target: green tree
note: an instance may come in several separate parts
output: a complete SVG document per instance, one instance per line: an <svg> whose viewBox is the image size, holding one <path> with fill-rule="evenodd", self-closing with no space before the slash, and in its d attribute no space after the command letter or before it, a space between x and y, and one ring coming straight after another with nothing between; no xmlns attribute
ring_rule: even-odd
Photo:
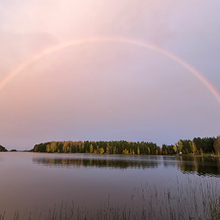
<svg viewBox="0 0 220 220"><path fill-rule="evenodd" d="M168 153L168 148L166 144L163 144L162 147L162 153L163 155L167 155Z"/></svg>
<svg viewBox="0 0 220 220"><path fill-rule="evenodd" d="M214 142L216 138L214 137L207 137L203 138L197 137L193 139L193 142L195 142L197 150L198 149L203 149L201 150L205 153L213 152L214 150Z"/></svg>

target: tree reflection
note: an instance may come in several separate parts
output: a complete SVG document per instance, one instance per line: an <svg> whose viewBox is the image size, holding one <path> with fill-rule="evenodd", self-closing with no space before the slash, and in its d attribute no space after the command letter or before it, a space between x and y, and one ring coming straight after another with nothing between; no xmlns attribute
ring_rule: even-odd
<svg viewBox="0 0 220 220"><path fill-rule="evenodd" d="M48 166L59 166L66 167L70 166L78 168L81 167L88 167L105 168L124 169L131 168L138 169L157 168L158 164L156 160L154 161L148 161L128 160L118 160L98 159L86 159L60 158L33 158L33 162L38 164L42 164Z"/></svg>
<svg viewBox="0 0 220 220"><path fill-rule="evenodd" d="M167 168L171 167L175 167L184 174L193 174L201 176L207 176L212 175L219 176L220 172L220 158L215 158L209 157L211 158L197 157L188 157L156 156L147 156L149 157L139 159L139 158L128 159L102 158L64 158L54 157L56 158L43 157L33 158L33 163L40 164L45 166L68 167L73 167L78 168L82 167L101 168L124 169L132 168L133 169L150 169L157 168L160 166Z"/></svg>
<svg viewBox="0 0 220 220"><path fill-rule="evenodd" d="M211 157L207 158L201 157L183 157L181 163L178 164L178 168L182 173L191 174L196 174L200 176L211 176L216 175L214 176L219 176L220 172L220 158L215 158Z"/></svg>

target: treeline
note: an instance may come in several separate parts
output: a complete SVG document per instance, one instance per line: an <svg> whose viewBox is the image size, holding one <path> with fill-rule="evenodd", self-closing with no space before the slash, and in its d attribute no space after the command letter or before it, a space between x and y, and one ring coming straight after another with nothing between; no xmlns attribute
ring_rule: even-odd
<svg viewBox="0 0 220 220"><path fill-rule="evenodd" d="M82 153L105 154L126 154L149 155L163 155L186 154L196 154L211 153L220 155L220 136L216 137L218 138L212 137L207 137L203 138L197 137L192 140L179 140L177 144L172 145L168 145L164 144L160 148L157 144L150 142L138 142L116 141L74 141L76 142L71 141L55 142L56 141L51 142L36 144L31 151L36 152L61 153Z"/></svg>
<svg viewBox="0 0 220 220"><path fill-rule="evenodd" d="M220 152L220 136L216 137L218 138L212 137L201 138L199 137L195 138L191 141L192 140L179 140L176 146L177 150L177 153L181 152L184 154L192 153L199 154L208 153L219 154Z"/></svg>
<svg viewBox="0 0 220 220"><path fill-rule="evenodd" d="M159 146L158 147L155 143L149 142L138 142L116 141L96 141L98 142L92 141L84 141L86 142L78 141L74 142L72 141L56 142L51 142L43 143L35 145L33 151L36 152L42 152L55 153L53 152L62 153L84 153L105 154L138 154L149 155L151 154L156 155L161 154L161 150Z"/></svg>
<svg viewBox="0 0 220 220"><path fill-rule="evenodd" d="M207 137L203 138L197 137L192 140L184 140L180 139L173 147L175 154L201 154L205 153L220 154L220 136L216 137L218 138L212 137ZM166 155L167 154L173 154L172 151L171 146L163 145L162 146L162 154Z"/></svg>

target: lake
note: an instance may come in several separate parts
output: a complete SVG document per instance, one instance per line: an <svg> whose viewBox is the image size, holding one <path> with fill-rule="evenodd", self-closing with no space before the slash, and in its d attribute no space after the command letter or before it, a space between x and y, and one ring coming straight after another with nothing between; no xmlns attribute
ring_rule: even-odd
<svg viewBox="0 0 220 220"><path fill-rule="evenodd" d="M118 219L219 219L220 213L218 206L220 203L220 158L214 158L184 157L166 156L119 155L72 154L58 154L11 152L1 152L0 157L0 215L4 213L5 220L12 219L16 212L18 219L56 219L52 217L62 209L66 213L70 213L74 210L73 219L99 219Z"/></svg>

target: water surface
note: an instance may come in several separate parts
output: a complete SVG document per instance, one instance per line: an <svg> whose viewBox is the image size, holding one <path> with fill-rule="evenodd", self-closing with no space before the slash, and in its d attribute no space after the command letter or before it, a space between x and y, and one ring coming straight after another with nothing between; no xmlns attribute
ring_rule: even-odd
<svg viewBox="0 0 220 220"><path fill-rule="evenodd" d="M161 209L164 213L169 205L175 206L177 197L187 200L192 198L195 192L204 197L199 190L207 191L210 196L219 184L220 170L220 162L219 158L206 158L163 156L119 155L66 154L54 154L34 153L9 152L5 153L0 153L0 213L6 212L6 217L10 218L16 210L19 210L21 217L25 218L30 214L36 217L40 212L45 213L56 204L57 208L62 202L70 204L73 200L75 207L86 208L94 210L98 209L102 206L123 207L133 207L137 212L143 210L143 208L152 206L151 209ZM167 195L171 196L168 202ZM198 211L203 212L202 207ZM188 209L185 204L183 208ZM220 194L220 190L215 195ZM179 201L181 205L184 203Z"/></svg>

